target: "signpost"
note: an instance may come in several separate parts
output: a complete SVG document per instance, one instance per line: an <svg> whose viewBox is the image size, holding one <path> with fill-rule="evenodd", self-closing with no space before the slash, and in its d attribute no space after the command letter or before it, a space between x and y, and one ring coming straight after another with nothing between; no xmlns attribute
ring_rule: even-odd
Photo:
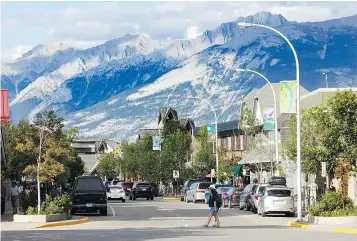
<svg viewBox="0 0 357 241"><path fill-rule="evenodd" d="M179 174L179 170L173 170L173 178L175 179L176 183L176 197L177 197L179 186L177 179L178 179L180 175Z"/></svg>
<svg viewBox="0 0 357 241"><path fill-rule="evenodd" d="M211 178L211 183L213 183L213 176L215 176L215 169L211 169L211 176L210 174ZM216 181L217 183L217 180Z"/></svg>
<svg viewBox="0 0 357 241"><path fill-rule="evenodd" d="M321 165L321 175L322 177L326 177L327 176L326 173L326 162L322 162Z"/></svg>

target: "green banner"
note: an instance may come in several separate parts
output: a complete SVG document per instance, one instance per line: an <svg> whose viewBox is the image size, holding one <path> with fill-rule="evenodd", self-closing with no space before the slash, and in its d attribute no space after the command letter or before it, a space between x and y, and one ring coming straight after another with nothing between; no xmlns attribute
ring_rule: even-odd
<svg viewBox="0 0 357 241"><path fill-rule="evenodd" d="M296 113L296 81L281 81L280 84L280 113Z"/></svg>
<svg viewBox="0 0 357 241"><path fill-rule="evenodd" d="M263 120L263 130L268 131L273 131L275 128L274 109L273 107L264 107L262 108Z"/></svg>

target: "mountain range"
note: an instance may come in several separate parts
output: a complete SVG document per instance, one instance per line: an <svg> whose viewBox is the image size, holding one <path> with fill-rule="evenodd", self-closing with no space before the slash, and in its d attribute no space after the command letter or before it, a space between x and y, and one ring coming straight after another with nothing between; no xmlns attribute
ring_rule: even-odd
<svg viewBox="0 0 357 241"><path fill-rule="evenodd" d="M262 73L273 82L295 79L295 63L292 52L284 40L273 32L260 28L241 29L237 26L237 22L247 22L263 24L276 28L290 39L298 54L300 65L301 85L310 91L325 86L324 76L320 73L327 69L329 87L348 87L357 85L357 15L320 22L312 22L300 23L289 21L281 15L267 12L259 12L251 16L238 18L231 22L223 23L215 29L206 31L194 39L161 40L151 38L142 34L136 35L128 34L88 49L81 49L62 43L47 45L40 44L24 54L14 62L2 64L1 87L9 89L11 117L14 122L24 119L33 119L37 112L48 109L53 109L66 120L66 125L78 128L82 137L90 137L119 139L135 137L139 128L155 127L159 109L168 106L174 107L178 111L179 117L189 117L194 119L197 125L207 122L213 122L214 114L205 101L210 102L216 110L219 122L237 119L240 103L247 94L255 88L260 88L266 83L262 79L249 73L236 71L240 68L252 69Z"/></svg>

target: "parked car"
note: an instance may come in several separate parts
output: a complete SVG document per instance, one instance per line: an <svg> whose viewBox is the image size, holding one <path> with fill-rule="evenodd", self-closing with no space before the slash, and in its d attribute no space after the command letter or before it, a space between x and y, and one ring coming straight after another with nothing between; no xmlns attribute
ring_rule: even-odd
<svg viewBox="0 0 357 241"><path fill-rule="evenodd" d="M294 199L289 188L281 186L267 186L263 194L261 194L258 204L258 214L264 217L268 214L278 214L283 213L289 216L294 216L295 212L294 203Z"/></svg>
<svg viewBox="0 0 357 241"><path fill-rule="evenodd" d="M251 202L252 208L251 207L252 212L257 213L257 209L259 200L261 195L264 193L265 189L268 185L269 184L259 184L254 193L253 194L252 198L249 200L253 201Z"/></svg>
<svg viewBox="0 0 357 241"><path fill-rule="evenodd" d="M192 184L186 194L186 200L185 200L187 203L191 201L194 203L196 203L199 201L204 201L205 199L205 193L206 189L213 183L207 182L196 182Z"/></svg>
<svg viewBox="0 0 357 241"><path fill-rule="evenodd" d="M233 185L229 184L213 184L215 188L216 189L220 187L233 187ZM208 203L209 197L210 195L210 191L208 187L205 192L205 203Z"/></svg>
<svg viewBox="0 0 357 241"><path fill-rule="evenodd" d="M158 197L159 195L159 188L157 184L152 182L150 182L150 183L152 190L153 193L155 197Z"/></svg>
<svg viewBox="0 0 357 241"><path fill-rule="evenodd" d="M118 179L113 179L110 184L111 185L113 186L121 183L122 181Z"/></svg>
<svg viewBox="0 0 357 241"><path fill-rule="evenodd" d="M219 196L220 195L223 202L227 197L227 192L232 188L230 187L226 187L222 186L224 187L220 187L216 189L216 190Z"/></svg>
<svg viewBox="0 0 357 241"><path fill-rule="evenodd" d="M72 195L72 203L71 214L73 215L78 212L97 212L99 211L102 216L107 216L107 197L105 188L101 179L97 176L80 176L76 178Z"/></svg>
<svg viewBox="0 0 357 241"><path fill-rule="evenodd" d="M252 196L256 189L258 185L259 184L248 184L244 189L240 196L240 202L239 206L240 210L242 210L244 209L248 211L251 209L252 205L251 200Z"/></svg>
<svg viewBox="0 0 357 241"><path fill-rule="evenodd" d="M132 199L135 200L138 198L145 198L148 200L152 200L154 199L154 195L151 188L150 183L144 182L134 182L134 184L132 190Z"/></svg>
<svg viewBox="0 0 357 241"><path fill-rule="evenodd" d="M108 192L106 192L108 199L118 199L122 201L123 202L125 202L127 198L127 196L123 187L118 185L114 185L116 186L109 186L106 191Z"/></svg>
<svg viewBox="0 0 357 241"><path fill-rule="evenodd" d="M234 206L239 206L240 198L240 193L245 189L241 188L233 187L232 189L231 187L227 193L227 195L226 199L223 200L223 205L225 208L226 204L227 204L229 208L232 208Z"/></svg>
<svg viewBox="0 0 357 241"><path fill-rule="evenodd" d="M186 193L189 188L192 184L193 183L202 181L203 180L195 179L189 179L191 180L186 180L182 188L180 193L181 201L185 201L186 200L185 196L186 198Z"/></svg>

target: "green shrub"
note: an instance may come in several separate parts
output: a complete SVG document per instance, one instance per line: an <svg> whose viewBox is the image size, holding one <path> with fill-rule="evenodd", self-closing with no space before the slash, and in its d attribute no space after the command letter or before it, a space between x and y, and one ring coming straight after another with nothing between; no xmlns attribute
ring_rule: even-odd
<svg viewBox="0 0 357 241"><path fill-rule="evenodd" d="M27 215L37 215L37 209L33 207L29 206L31 207L28 207L25 213Z"/></svg>
<svg viewBox="0 0 357 241"><path fill-rule="evenodd" d="M46 200L42 203L41 208L41 212L44 214L60 214L68 212L68 208L71 203L71 200L69 196L65 194L64 194L54 197L46 196Z"/></svg>
<svg viewBox="0 0 357 241"><path fill-rule="evenodd" d="M355 207L353 202L350 198L345 196L340 193L336 192L328 192L323 195L323 196L321 201L317 203L308 210L308 214L315 216L329 217L350 216L356 216L357 214L357 207Z"/></svg>

